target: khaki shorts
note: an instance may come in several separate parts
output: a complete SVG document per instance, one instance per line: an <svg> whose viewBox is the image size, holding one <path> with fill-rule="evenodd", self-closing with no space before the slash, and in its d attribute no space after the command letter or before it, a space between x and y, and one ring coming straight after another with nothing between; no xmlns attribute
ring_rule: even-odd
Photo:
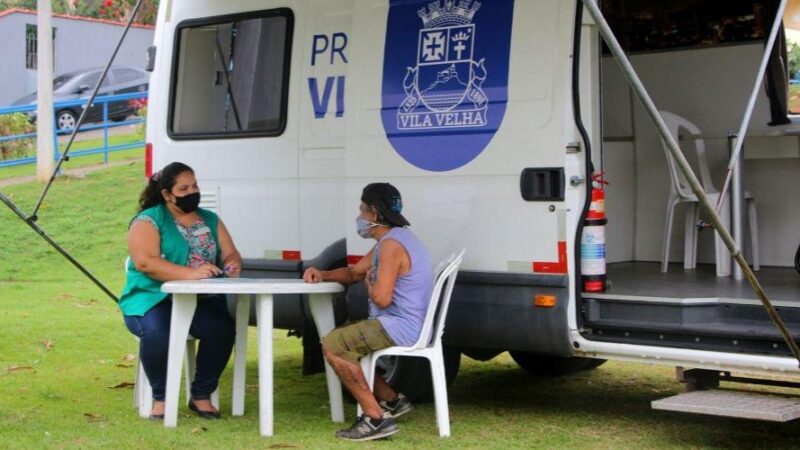
<svg viewBox="0 0 800 450"><path fill-rule="evenodd" d="M359 359L375 351L393 346L394 342L377 319L368 319L343 326L335 329L330 333L321 339L323 347L334 354L351 362L358 363Z"/></svg>

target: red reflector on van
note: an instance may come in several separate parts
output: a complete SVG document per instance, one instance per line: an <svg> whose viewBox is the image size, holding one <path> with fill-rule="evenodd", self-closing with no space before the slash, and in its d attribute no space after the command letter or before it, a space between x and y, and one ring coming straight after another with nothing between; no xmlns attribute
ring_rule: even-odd
<svg viewBox="0 0 800 450"><path fill-rule="evenodd" d="M153 164L152 157L152 143L147 143L145 147L145 175L148 179L152 176L153 172L152 168Z"/></svg>
<svg viewBox="0 0 800 450"><path fill-rule="evenodd" d="M282 253L282 259L285 260L298 261L302 260L301 256L301 252L298 250L283 250Z"/></svg>
<svg viewBox="0 0 800 450"><path fill-rule="evenodd" d="M347 264L350 265L354 265L358 263L363 257L363 255L347 255Z"/></svg>
<svg viewBox="0 0 800 450"><path fill-rule="evenodd" d="M568 272L566 241L558 241L558 252L559 262L533 262L533 271L541 273L554 273L563 274Z"/></svg>

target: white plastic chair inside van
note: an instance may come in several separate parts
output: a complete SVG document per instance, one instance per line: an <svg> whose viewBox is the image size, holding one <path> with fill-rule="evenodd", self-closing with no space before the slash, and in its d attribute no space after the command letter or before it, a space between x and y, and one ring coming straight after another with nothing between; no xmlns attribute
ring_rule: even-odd
<svg viewBox="0 0 800 450"><path fill-rule="evenodd" d="M667 205L661 265L661 272L667 272L668 266L671 235L675 208L679 203L689 203L685 218L684 241L684 269L696 269L697 259L698 224L700 209L700 202L662 140L662 146L665 152L671 181L670 197ZM700 180L703 188L713 204L717 204L720 194L713 184L706 158L704 139L694 138L687 145L694 143ZM749 192L745 192L754 270L759 270L759 260L757 216L755 201ZM701 134L699 128L689 121L673 113L660 111L670 133L678 143L681 129L696 136ZM729 276L731 272L731 259L728 251L721 239L715 232L715 256L717 276ZM720 215L726 225L730 226L730 202L727 198L720 211Z"/></svg>
<svg viewBox="0 0 800 450"><path fill-rule="evenodd" d="M371 391L374 387L374 376L378 360L383 356L393 356L422 357L428 359L431 367L437 422L440 437L450 436L449 412L445 371L442 350L441 338L443 334L449 304L459 267L463 260L466 249L462 249L458 254L453 254L443 262L447 266L437 275L431 298L418 341L413 345L408 347L398 346L391 347L377 351L361 359L362 369Z"/></svg>

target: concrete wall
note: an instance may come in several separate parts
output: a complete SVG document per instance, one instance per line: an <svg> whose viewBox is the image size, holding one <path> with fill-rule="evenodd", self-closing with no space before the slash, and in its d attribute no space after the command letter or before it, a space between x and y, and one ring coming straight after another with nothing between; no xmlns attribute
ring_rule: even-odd
<svg viewBox="0 0 800 450"><path fill-rule="evenodd" d="M111 55L124 27L106 23L58 17L53 17L52 25L56 28L55 53L55 75L71 71L104 66ZM37 15L17 12L0 18L0 52L3 56L3 68L0 72L0 105L8 105L18 98L36 90L36 71L25 68L25 32L26 24L36 25ZM146 49L153 43L153 28L131 28L115 60L115 65L128 65L144 68L146 59Z"/></svg>
<svg viewBox="0 0 800 450"><path fill-rule="evenodd" d="M640 103L633 97L615 62L609 58L603 58L604 132L606 138L625 136L634 138L631 142L605 142L605 164L611 183L607 205L610 222L608 232L609 256L611 261L637 260L659 262L669 186L666 158L655 129ZM764 46L756 44L634 55L632 62L658 108L678 114L695 123L704 134L724 135L730 130L738 129ZM753 194L758 208L760 251L763 265L789 266L800 241L800 208L796 207L800 197L800 145L796 138L760 138L746 141L744 188ZM721 190L728 160L728 153L725 139L707 139L707 156L716 187ZM769 119L767 98L762 88L750 127L749 133L775 131L767 125ZM676 212L670 261L683 261L683 210L680 206ZM703 231L700 238L699 262L713 263L713 232ZM688 141L681 141L684 151L693 150ZM745 242L745 255L749 257L749 243Z"/></svg>

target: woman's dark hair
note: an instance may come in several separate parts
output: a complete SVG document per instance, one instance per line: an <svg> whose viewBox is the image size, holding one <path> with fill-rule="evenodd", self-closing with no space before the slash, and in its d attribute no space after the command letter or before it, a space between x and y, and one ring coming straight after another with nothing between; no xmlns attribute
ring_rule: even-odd
<svg viewBox="0 0 800 450"><path fill-rule="evenodd" d="M173 162L164 167L161 171L154 173L149 179L147 185L140 195L139 202L139 212L165 202L161 193L162 189L166 189L170 193L176 182L177 177L184 172L190 172L194 174L193 169L185 164L178 162Z"/></svg>

